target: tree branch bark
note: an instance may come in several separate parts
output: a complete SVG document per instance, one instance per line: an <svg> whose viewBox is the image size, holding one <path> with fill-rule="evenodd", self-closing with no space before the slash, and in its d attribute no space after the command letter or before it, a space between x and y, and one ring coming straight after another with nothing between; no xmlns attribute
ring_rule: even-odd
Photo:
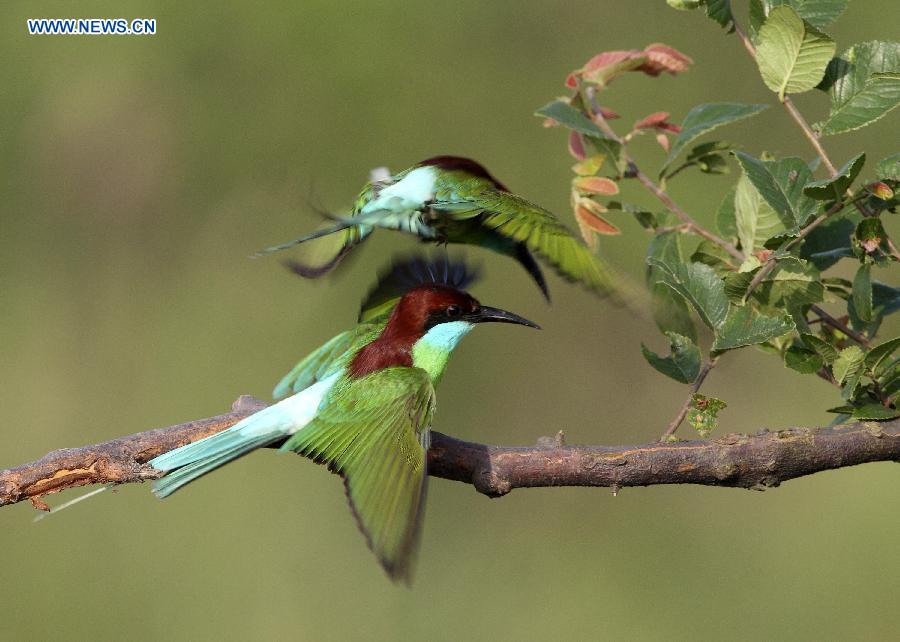
<svg viewBox="0 0 900 642"><path fill-rule="evenodd" d="M499 497L516 488L559 486L597 486L614 488L660 484L695 484L764 490L788 480L826 470L876 461L900 461L900 419L887 422L814 429L796 428L774 432L763 431L753 436L733 434L710 440L663 443L656 442L631 446L567 446L560 432L555 439L542 438L536 447L492 446L462 441L434 432L429 458L429 475L474 485L476 490L491 497ZM140 433L91 446L53 451L37 461L0 471L0 506L30 500L37 508L48 509L40 497L74 487L94 484L142 482L159 478L162 474L146 463L157 455L221 431L266 405L262 401L246 396L238 398L230 413Z"/></svg>

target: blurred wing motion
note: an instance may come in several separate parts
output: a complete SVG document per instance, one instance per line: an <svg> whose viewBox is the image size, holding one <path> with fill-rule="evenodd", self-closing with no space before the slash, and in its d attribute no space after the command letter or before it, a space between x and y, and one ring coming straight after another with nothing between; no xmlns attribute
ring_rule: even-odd
<svg viewBox="0 0 900 642"><path fill-rule="evenodd" d="M309 425L296 433L282 446L282 450L291 450L325 464L343 477L351 507L368 544L392 579L408 581L419 536L426 483L426 454L429 444L431 419L434 405L434 390L426 371L416 368L388 368L345 383L331 403L327 404Z"/></svg>
<svg viewBox="0 0 900 642"><path fill-rule="evenodd" d="M463 200L436 200L430 207L440 212L444 212L460 221L477 217L480 225L507 239L523 244L530 251L540 256L553 266L558 274L569 281L577 281L596 292L604 294L613 292L612 279L607 269L585 244L550 212L514 194L497 190L486 190ZM526 268L524 256L516 257Z"/></svg>

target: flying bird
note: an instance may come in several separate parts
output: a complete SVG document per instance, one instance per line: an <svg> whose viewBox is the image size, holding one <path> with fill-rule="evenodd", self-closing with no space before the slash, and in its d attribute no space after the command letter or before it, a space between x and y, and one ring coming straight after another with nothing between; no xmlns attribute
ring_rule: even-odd
<svg viewBox="0 0 900 642"><path fill-rule="evenodd" d="M299 244L333 234L341 234L341 240L332 256L321 265L311 265L292 260L288 265L301 276L312 278L328 273L355 247L364 241L377 228L391 229L415 235L424 241L441 244L454 243L478 245L515 259L526 269L549 302L549 292L535 254L548 263L566 280L579 282L591 290L601 294L609 294L613 289L609 272L589 248L549 211L513 193L473 159L452 156L437 156L424 161L383 181L369 182L359 195L348 217L329 215L336 223L285 243L261 250L258 256L290 248Z"/></svg>
<svg viewBox="0 0 900 642"><path fill-rule="evenodd" d="M162 499L199 477L257 448L281 444L280 451L303 454L343 477L350 506L369 545L392 580L409 581L420 530L426 485L426 464L437 385L458 342L477 325L486 322L506 322L537 328L536 324L508 311L482 305L464 290L477 276L463 264L417 258L395 263L365 299L358 325L332 338L301 361L276 385L274 396L283 400L246 418L222 432L156 457L148 463L167 474L153 482L153 492Z"/></svg>

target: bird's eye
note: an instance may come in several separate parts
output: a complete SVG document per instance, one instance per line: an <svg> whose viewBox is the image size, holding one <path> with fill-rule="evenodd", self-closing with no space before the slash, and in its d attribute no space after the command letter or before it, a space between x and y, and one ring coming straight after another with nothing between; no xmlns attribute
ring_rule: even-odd
<svg viewBox="0 0 900 642"><path fill-rule="evenodd" d="M446 314L451 317L458 316L461 312L461 308L457 305L449 305L446 310Z"/></svg>

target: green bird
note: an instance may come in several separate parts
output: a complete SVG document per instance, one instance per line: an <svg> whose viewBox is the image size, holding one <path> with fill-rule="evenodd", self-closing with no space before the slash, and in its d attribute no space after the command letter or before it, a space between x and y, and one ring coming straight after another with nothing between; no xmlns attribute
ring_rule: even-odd
<svg viewBox="0 0 900 642"><path fill-rule="evenodd" d="M332 234L342 234L335 254L323 264L314 266L292 261L288 265L300 275L312 278L328 273L356 246L363 242L378 227L414 234L425 242L473 244L516 259L529 273L549 302L549 294L544 277L534 255L543 259L568 281L577 281L596 293L607 294L612 291L611 279L607 270L589 248L550 212L511 192L475 160L452 156L438 156L424 161L383 181L371 182L364 187L348 217L329 216L337 220L336 224L285 243L262 250L257 255L264 255Z"/></svg>
<svg viewBox="0 0 900 642"><path fill-rule="evenodd" d="M303 359L276 385L274 396L283 400L246 418L226 430L154 458L148 464L167 474L152 484L155 495L164 498L195 479L257 448L281 444L280 451L303 454L343 477L350 506L369 545L392 580L408 580L419 536L426 486L426 464L437 385L458 342L479 322L508 322L538 328L536 324L510 312L482 305L464 290L476 276L462 264L414 259L396 264L367 297L357 326L336 336Z"/></svg>

